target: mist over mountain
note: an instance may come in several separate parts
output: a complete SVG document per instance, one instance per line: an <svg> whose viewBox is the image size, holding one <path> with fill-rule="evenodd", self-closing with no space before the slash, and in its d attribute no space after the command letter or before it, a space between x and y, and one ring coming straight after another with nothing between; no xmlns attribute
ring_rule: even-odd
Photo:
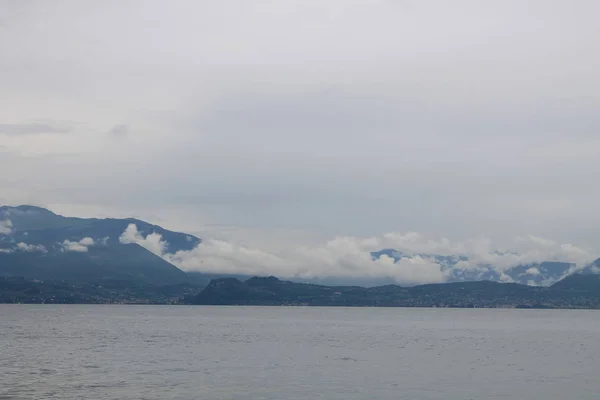
<svg viewBox="0 0 600 400"><path fill-rule="evenodd" d="M543 251L537 250L524 253L491 250L476 243L474 250L464 245L432 242L416 234L386 235L381 239L336 238L322 247L310 248L299 246L282 253L271 253L212 239L203 240L193 235L173 231L133 218L115 219L77 218L58 215L44 208L25 205L16 207L0 206L0 276L21 276L34 279L85 282L107 281L112 279L155 284L171 284L186 283L203 286L218 277L231 277L244 280L256 275L275 275L294 282L334 286L359 286L372 287L392 284L413 285L428 283L475 281L511 282L534 286L548 286L575 272L596 272L598 265L569 262L571 254L579 261L590 255L572 246L559 245L537 238L530 239L542 246ZM408 250L399 250L389 247L373 251L366 250L387 243L400 243ZM447 254L456 249L465 249L464 253ZM445 250L446 255L436 254L436 250Z"/></svg>
<svg viewBox="0 0 600 400"><path fill-rule="evenodd" d="M547 286L558 281L566 276L576 267L575 263L555 261L544 261L536 263L525 264L512 266L501 272L492 265L488 264L477 264L472 268L460 268L460 263L464 264L469 262L469 257L465 255L454 255L444 256L432 254L418 254L419 257L433 261L441 266L443 271L448 275L448 282L473 281L482 281L480 280L503 282L513 282L528 285L543 286ZM375 260L383 256L389 257L396 261L413 256L393 249L385 249L371 253Z"/></svg>

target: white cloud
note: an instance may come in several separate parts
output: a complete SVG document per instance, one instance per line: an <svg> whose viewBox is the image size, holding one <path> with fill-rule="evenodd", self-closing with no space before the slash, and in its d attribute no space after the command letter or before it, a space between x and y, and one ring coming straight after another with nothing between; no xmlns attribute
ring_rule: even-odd
<svg viewBox="0 0 600 400"><path fill-rule="evenodd" d="M404 258L397 262L385 256L374 261L369 251L361 247L360 242L352 238L337 238L320 247L309 247L299 246L276 253L271 253L253 248L249 248L218 240L206 240L191 251L181 251L174 254L164 255L166 259L185 270L195 270L212 272L257 275L276 275L284 278L299 277L306 278L330 276L345 277L390 277L400 282L410 284L436 282L443 282L446 278L440 265L420 257Z"/></svg>
<svg viewBox="0 0 600 400"><path fill-rule="evenodd" d="M155 254L161 256L164 254L167 244L166 242L162 240L162 236L156 233L152 233L144 237L138 230L137 226L134 224L129 224L125 230L119 238L119 243L126 244L135 243L145 248Z"/></svg>
<svg viewBox="0 0 600 400"><path fill-rule="evenodd" d="M66 240L61 244L63 251L68 252L88 252L88 248L78 242L68 241L70 240Z"/></svg>
<svg viewBox="0 0 600 400"><path fill-rule="evenodd" d="M13 225L11 221L7 219L7 220L0 221L0 235L9 235L12 233L13 229Z"/></svg>
<svg viewBox="0 0 600 400"><path fill-rule="evenodd" d="M535 276L540 275L540 272L538 268L532 267L524 271L529 275L533 275Z"/></svg>
<svg viewBox="0 0 600 400"><path fill-rule="evenodd" d="M79 242L81 245L86 246L90 246L94 245L94 240L90 237L86 237L79 241Z"/></svg>
<svg viewBox="0 0 600 400"><path fill-rule="evenodd" d="M62 251L69 252L88 252L88 247L94 245L95 241L90 237L86 237L78 241L72 241L66 240L61 243Z"/></svg>
<svg viewBox="0 0 600 400"><path fill-rule="evenodd" d="M499 271L504 271L515 266L538 263L545 261L561 261L574 263L580 266L584 266L597 258L597 253L569 244L560 244L554 241L537 237L532 235L516 237L513 241L508 243L510 250L499 251L491 239L482 237L461 241L452 241L446 238L437 240L428 238L418 233L411 232L406 234L398 233L388 233L383 235L377 245L386 248L393 248L411 254L466 255L469 261L460 261L456 266L463 269L476 269L478 265L491 265Z"/></svg>
<svg viewBox="0 0 600 400"><path fill-rule="evenodd" d="M467 270L482 269L483 265L492 267L498 272L501 281L510 282L514 280L505 272L510 268L521 265L540 263L544 261L562 261L576 263L580 269L595 258L593 254L572 246L534 239L527 242L528 248L521 253L494 250L491 240L483 238L474 239L461 242L452 242L447 239L435 240L429 239L418 233L390 233L377 237L364 238L354 237L338 237L319 245L308 246L298 245L269 251L215 239L206 239L191 251L180 251L173 254L165 254L166 244L158 234L142 235L132 223L121 235L120 243L137 243L184 270L223 273L254 275L274 275L285 278L340 277L390 277L403 284L412 284L441 282L446 281L450 272L429 255L466 255L470 260L458 262L454 268ZM374 261L370 252L391 247L400 250L404 256L397 261L385 255ZM521 237L514 241L522 247L524 243Z"/></svg>
<svg viewBox="0 0 600 400"><path fill-rule="evenodd" d="M17 251L26 252L39 252L46 253L47 249L42 245L36 245L28 244L21 242L16 244L16 249Z"/></svg>

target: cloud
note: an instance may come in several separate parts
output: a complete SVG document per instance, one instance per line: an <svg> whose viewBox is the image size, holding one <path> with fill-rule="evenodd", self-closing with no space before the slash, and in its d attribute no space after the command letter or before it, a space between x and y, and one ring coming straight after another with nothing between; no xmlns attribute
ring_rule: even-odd
<svg viewBox="0 0 600 400"><path fill-rule="evenodd" d="M494 248L490 239L484 238L473 239L462 242L452 242L448 239L432 240L416 232L402 233L390 233L379 236L366 238L343 236L332 239L321 245L307 246L300 245L288 246L277 251L271 251L240 245L223 240L207 239L192 250L165 254L166 244L159 234L154 233L144 237L134 224L130 224L120 237L121 243L137 243L184 270L218 273L256 275L274 275L284 278L347 277L363 278L370 277L389 277L402 284L414 284L444 282L448 279L453 270L477 270L491 267L503 282L514 282L506 271L516 266L540 263L546 261L562 261L575 263L577 268L582 268L595 258L594 254L570 245L562 245L546 240L516 238L514 242L520 245L521 254L514 251L499 251ZM386 255L374 260L370 252L390 247L398 249L402 256L397 260ZM451 256L456 255L466 256L468 260L459 262L451 268L436 259L433 255ZM527 272L534 274L533 268Z"/></svg>
<svg viewBox="0 0 600 400"><path fill-rule="evenodd" d="M66 240L61 243L62 251L69 252L88 252L88 247L92 246L96 243L91 237L87 237L77 241L72 241Z"/></svg>
<svg viewBox="0 0 600 400"><path fill-rule="evenodd" d="M342 235L366 237L387 232L419 232L427 237L445 233L453 245L464 238L493 237L494 243L526 233L551 237L558 243L576 243L599 250L600 213L596 212L600 185L593 185L600 173L600 119L598 29L600 2L586 1L574 7L568 2L532 0L533 13L515 11L517 1L465 2L459 7L450 2L340 0L288 2L245 1L232 8L230 2L177 1L165 12L164 1L133 0L125 2L96 2L91 11L77 2L12 2L1 29L0 122L38 122L1 125L0 203L58 204L67 212L87 206L94 217L114 208L119 214L159 215L172 226L199 229L207 225L227 225L255 231L307 231L325 239ZM78 121L77 135L44 135L61 127L51 121ZM487 255L485 251L473 250L491 261L514 263L516 257ZM539 253L572 251L542 244ZM126 131L130 127L126 146L114 137ZM468 246L486 246L486 242L475 238ZM284 252L273 244L268 253ZM92 42L94 51L80 57ZM246 247L267 250L253 242ZM131 15L138 16L132 30Z"/></svg>
<svg viewBox="0 0 600 400"><path fill-rule="evenodd" d="M135 243L162 257L182 269L187 271L196 270L205 272L232 273L254 275L277 275L284 278L298 277L307 278L323 276L350 277L391 277L399 282L411 284L437 282L443 282L446 278L440 265L420 257L406 258L395 263L393 259L384 257L374 260L369 251L362 248L365 242L354 238L342 237L329 241L322 247L294 247L280 253L270 253L259 249L240 246L225 241L209 239L190 251L181 251L174 254L165 254L167 244L162 238L160 234L152 233L144 237L135 224L130 224L120 237L120 243Z"/></svg>
<svg viewBox="0 0 600 400"><path fill-rule="evenodd" d="M13 225L11 221L7 219L7 220L0 221L0 235L10 235L13 231Z"/></svg>
<svg viewBox="0 0 600 400"><path fill-rule="evenodd" d="M86 246L90 246L94 245L94 241L91 237L87 237L80 240L79 244Z"/></svg>
<svg viewBox="0 0 600 400"><path fill-rule="evenodd" d="M17 252L22 252L31 253L36 252L47 253L46 247L42 245L29 244L22 242L20 242L12 247L8 248L1 248L0 253L11 254Z"/></svg>
<svg viewBox="0 0 600 400"><path fill-rule="evenodd" d="M452 270L483 270L490 267L498 273L501 281L512 283L513 279L505 272L516 266L540 263L546 261L560 261L576 263L577 268L582 268L594 259L596 255L570 245L555 245L549 248L545 244L540 247L538 241L531 241L529 249L522 248L522 253L494 250L490 240L483 238L454 243L446 239L437 240L428 239L417 233L412 232L406 234L392 233L370 238L341 237L327 242L324 246L314 247L293 247L283 251L270 253L225 242L207 239L191 252L184 251L165 257L184 270L207 270L213 272L220 272L254 274L273 274L285 277L344 276L361 277L390 277L401 283L427 283L445 281ZM460 261L449 270L431 255L440 255L444 256L459 255L468 257L468 261ZM403 256L397 261L385 255L374 261L370 252L384 248L394 248L401 251Z"/></svg>
<svg viewBox="0 0 600 400"><path fill-rule="evenodd" d="M278 253L270 253L257 249L240 246L231 243L215 240L207 240L191 251L181 251L171 255L165 255L165 258L184 270L195 270L211 272L244 274L251 275L275 275L285 278L342 277L390 277L399 282L410 284L438 282L443 282L446 278L440 265L420 257L404 258L397 262L385 256L376 260L352 238L338 238L327 242L323 247L303 247L291 248Z"/></svg>
<svg viewBox="0 0 600 400"><path fill-rule="evenodd" d="M500 272L517 266L538 263L545 261L556 261L571 262L583 267L592 261L597 257L597 253L569 244L561 244L551 240L545 239L531 235L515 237L508 245L511 249L500 249L494 245L492 239L484 237L474 238L463 241L452 241L446 238L435 240L415 232L403 233L393 233L384 234L380 239L376 240L378 244L384 248L391 248L412 254L465 255L469 260L457 262L457 267L464 269L474 269L482 265L490 265Z"/></svg>
<svg viewBox="0 0 600 400"><path fill-rule="evenodd" d="M145 238L139 231L135 224L129 224L125 230L119 238L119 242L123 244L128 244L135 243L145 248L155 254L161 256L163 255L168 244L162 240L162 235L155 233L148 234Z"/></svg>
<svg viewBox="0 0 600 400"><path fill-rule="evenodd" d="M126 136L129 132L129 126L125 124L120 124L113 126L109 131L110 134L117 137L122 137Z"/></svg>
<svg viewBox="0 0 600 400"><path fill-rule="evenodd" d="M31 135L44 134L63 133L67 133L71 131L71 129L67 127L41 123L24 123L22 124L0 124L0 135Z"/></svg>
<svg viewBox="0 0 600 400"><path fill-rule="evenodd" d="M16 244L16 251L25 252L39 252L46 253L47 249L42 245L38 245L28 244L21 242Z"/></svg>

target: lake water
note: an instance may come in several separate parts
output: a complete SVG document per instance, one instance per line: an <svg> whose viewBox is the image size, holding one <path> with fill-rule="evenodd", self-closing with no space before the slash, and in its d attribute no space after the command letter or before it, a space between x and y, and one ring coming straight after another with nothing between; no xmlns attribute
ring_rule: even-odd
<svg viewBox="0 0 600 400"><path fill-rule="evenodd" d="M533 399L555 400L600 398L600 311L435 309L331 308L147 306L0 305L0 399L329 399L457 399Z"/></svg>

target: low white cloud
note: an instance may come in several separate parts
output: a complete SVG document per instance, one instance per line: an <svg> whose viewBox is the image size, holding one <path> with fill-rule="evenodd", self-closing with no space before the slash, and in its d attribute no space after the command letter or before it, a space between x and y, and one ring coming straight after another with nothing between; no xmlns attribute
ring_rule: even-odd
<svg viewBox="0 0 600 400"><path fill-rule="evenodd" d="M47 249L42 245L29 244L22 242L20 242L15 245L11 247L7 248L1 248L0 253L11 254L17 252L26 252L30 253L35 252L47 253Z"/></svg>
<svg viewBox="0 0 600 400"><path fill-rule="evenodd" d="M465 255L469 260L457 262L456 268L465 269L476 269L482 265L491 265L500 272L521 265L534 264L546 261L557 261L573 263L580 267L585 266L597 258L597 254L571 244L561 244L554 241L530 235L516 237L509 245L510 249L500 249L494 246L490 238L480 237L457 242L444 238L437 240L428 238L418 233L412 232L408 233L388 233L383 235L381 240L374 240L380 248L393 248L408 254Z"/></svg>
<svg viewBox="0 0 600 400"><path fill-rule="evenodd" d="M119 238L119 242L123 244L130 244L135 243L145 248L155 254L160 256L164 255L167 244L162 238L161 234L153 233L149 234L145 237L139 232L137 226L134 224L129 224L125 230Z"/></svg>
<svg viewBox="0 0 600 400"><path fill-rule="evenodd" d="M328 276L345 277L390 277L401 283L425 283L446 281L446 277L440 265L419 256L403 258L398 261L386 256L374 260L369 251L362 248L354 238L341 237L328 242L323 247L310 247L300 246L286 249L276 253L272 253L217 240L206 240L190 251L180 251L174 254L165 255L166 259L186 271L194 270L224 273L259 275L275 275L285 278L307 278Z"/></svg>
<svg viewBox="0 0 600 400"><path fill-rule="evenodd" d="M88 252L88 247L94 245L95 241L90 237L86 237L78 241L72 241L66 240L61 243L62 249L60 250L67 252Z"/></svg>
<svg viewBox="0 0 600 400"><path fill-rule="evenodd" d="M227 241L208 238L191 250L168 255L165 251L167 244L158 233L142 235L135 224L130 224L120 237L120 243L136 243L186 271L252 275L274 275L285 278L344 277L389 277L402 284L438 283L446 281L454 270L484 270L489 267L496 272L501 282L515 282L507 273L509 269L521 265L538 264L545 261L559 261L573 263L572 272L585 266L595 259L595 255L581 248L568 244L560 244L550 240L530 236L515 238L513 250L496 250L489 238L476 238L461 242L453 242L448 239L432 240L418 233L388 233L378 237L365 238L345 236L335 238L320 245L307 245L286 246L276 250L267 251L263 249L241 245ZM459 255L466 258L449 268L436 259L434 255L448 256ZM392 247L397 250L396 259L385 255L374 260L370 252ZM532 275L541 274L537 268L532 267L526 272Z"/></svg>
<svg viewBox="0 0 600 400"><path fill-rule="evenodd" d="M94 241L91 237L87 237L80 240L79 244L86 246L90 246L94 245Z"/></svg>
<svg viewBox="0 0 600 400"><path fill-rule="evenodd" d="M8 235L12 234L13 230L13 225L11 221L12 220L5 219L7 220L0 221L0 235Z"/></svg>
<svg viewBox="0 0 600 400"><path fill-rule="evenodd" d="M21 242L16 245L16 251L25 252L39 252L46 253L47 249L42 245L35 245Z"/></svg>

